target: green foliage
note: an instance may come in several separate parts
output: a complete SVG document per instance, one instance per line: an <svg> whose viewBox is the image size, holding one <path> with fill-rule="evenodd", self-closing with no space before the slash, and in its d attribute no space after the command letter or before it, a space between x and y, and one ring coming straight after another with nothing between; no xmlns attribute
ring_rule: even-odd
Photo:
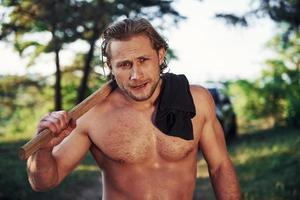
<svg viewBox="0 0 300 200"><path fill-rule="evenodd" d="M251 1L252 8L247 12L239 16L233 13L220 13L216 14L217 18L223 19L229 24L235 25L248 26L251 19L256 18L260 18L268 16L272 20L276 23L280 25L285 25L286 29L284 33L282 39L283 37L284 42L288 42L289 38L291 34L299 32L300 26L300 0L258 0L254 1Z"/></svg>
<svg viewBox="0 0 300 200"><path fill-rule="evenodd" d="M300 38L300 33L292 34L288 43L284 42L281 36L283 33L273 38L269 43L269 47L273 49L276 54L274 58L266 61L266 68L262 71L261 76L253 81L241 80L229 83L229 91L232 96L234 96L233 100L238 117L238 120L244 125L249 125L253 119L265 119L265 124L280 126L286 124L300 127L300 65L300 50L299 46Z"/></svg>
<svg viewBox="0 0 300 200"><path fill-rule="evenodd" d="M103 30L113 21L121 17L132 17L141 16L160 21L165 26L163 19L166 15L172 19L174 23L183 18L173 7L172 1L165 1L161 0L151 1L142 1L138 0L134 1L121 0L115 1L100 1L96 0L88 1L74 1L70 0L52 1L39 1L35 0L21 1L7 0L0 3L11 10L7 15L7 20L1 24L0 39L8 38L9 36L13 36L16 49L22 54L29 47L33 47L34 51L31 54L31 58L28 65L32 65L37 57L43 53L48 53L55 52L56 56L56 66L55 109L61 109L61 103L60 64L59 51L63 48L65 44L71 43L81 39L87 42L90 48L86 55L82 64L83 75L80 82L77 101L81 101L85 96L91 69L94 68L93 64L95 44ZM27 40L25 36L32 33L50 33L52 37L45 45L35 41Z"/></svg>
<svg viewBox="0 0 300 200"><path fill-rule="evenodd" d="M269 44L275 50L277 54L277 58L271 59L266 62L269 67L269 69L264 72L263 76L265 80L269 79L273 81L266 82L265 87L273 92L273 96L277 98L277 107L281 107L282 110L279 110L290 125L300 126L300 119L299 121L300 113L300 87L299 89L300 81L300 50L299 46L300 38L300 31L296 34L292 34L288 43L285 43L280 35L276 36Z"/></svg>
<svg viewBox="0 0 300 200"><path fill-rule="evenodd" d="M34 77L30 78L23 76L7 76L5 77L0 77L0 115L1 113L0 124L1 128L0 131L0 135L16 134L17 133L31 131L31 135L33 132L33 121L35 121L38 114L35 109L41 107L48 105L43 103L42 98L43 91L44 85L44 81L39 79L39 77Z"/></svg>
<svg viewBox="0 0 300 200"><path fill-rule="evenodd" d="M265 200L274 199L278 200L291 199L300 199L300 181L296 178L300 172L300 163L299 159L300 155L300 140L299 129L279 128L277 129L264 131L253 134L243 135L234 145L229 147L231 157L236 167L241 186L243 199L256 200Z"/></svg>

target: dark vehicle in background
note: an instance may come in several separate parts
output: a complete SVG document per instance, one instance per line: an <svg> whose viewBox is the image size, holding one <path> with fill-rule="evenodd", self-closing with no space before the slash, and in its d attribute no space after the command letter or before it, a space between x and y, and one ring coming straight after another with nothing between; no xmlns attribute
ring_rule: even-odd
<svg viewBox="0 0 300 200"><path fill-rule="evenodd" d="M228 95L227 95L225 87L221 84L214 84L211 83L203 85L209 90L215 102L216 107L216 111L217 117L221 124L223 128L226 140L231 139L237 136L237 128L236 115L233 109L233 106L230 100Z"/></svg>

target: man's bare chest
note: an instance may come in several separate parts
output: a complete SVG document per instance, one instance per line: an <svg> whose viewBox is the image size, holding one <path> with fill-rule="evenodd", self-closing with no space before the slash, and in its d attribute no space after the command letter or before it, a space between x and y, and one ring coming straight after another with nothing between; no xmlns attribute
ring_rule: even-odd
<svg viewBox="0 0 300 200"><path fill-rule="evenodd" d="M161 159L173 161L181 160L196 148L194 141L190 141L175 137L166 135L156 128L151 121L151 116L148 116L141 112L136 112L125 109L110 114L105 117L105 123L99 121L99 123L94 123L90 128L89 134L92 141L103 154L113 160L129 163L137 163L152 159Z"/></svg>

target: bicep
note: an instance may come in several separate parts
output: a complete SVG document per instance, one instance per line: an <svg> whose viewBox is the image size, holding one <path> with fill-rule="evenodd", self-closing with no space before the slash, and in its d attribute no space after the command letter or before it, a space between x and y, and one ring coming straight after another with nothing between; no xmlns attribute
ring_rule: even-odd
<svg viewBox="0 0 300 200"><path fill-rule="evenodd" d="M85 133L77 127L58 145L53 149L53 156L54 156L57 163L57 167L59 178L59 182L73 170L79 163L84 157L88 151L91 144L90 140L87 133Z"/></svg>
<svg viewBox="0 0 300 200"><path fill-rule="evenodd" d="M207 162L210 169L211 170L218 168L223 161L227 160L228 156L222 127L219 122L216 116L215 105L212 97L207 90L202 88L203 89L198 89L198 95L196 99L196 103L198 103L197 110L198 114L203 118L203 121L200 136L198 142L199 147L204 157Z"/></svg>
<svg viewBox="0 0 300 200"><path fill-rule="evenodd" d="M199 146L205 159L208 163L209 169L213 171L220 166L222 162L228 159L228 157L226 145L222 128L217 118L213 118L208 121L205 122L203 129L199 142Z"/></svg>

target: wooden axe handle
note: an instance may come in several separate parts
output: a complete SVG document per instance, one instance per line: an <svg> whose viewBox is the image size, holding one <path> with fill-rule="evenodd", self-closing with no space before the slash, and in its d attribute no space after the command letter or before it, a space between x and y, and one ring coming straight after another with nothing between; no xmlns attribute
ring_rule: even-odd
<svg viewBox="0 0 300 200"><path fill-rule="evenodd" d="M79 118L98 103L104 100L111 92L116 86L116 83L112 80L110 80L97 90L89 96L83 101L70 110L68 113L69 120L71 119L76 120ZM42 146L50 141L54 136L50 129L45 129L42 131L36 136L20 148L19 153L19 155L20 159L24 160L34 153Z"/></svg>

